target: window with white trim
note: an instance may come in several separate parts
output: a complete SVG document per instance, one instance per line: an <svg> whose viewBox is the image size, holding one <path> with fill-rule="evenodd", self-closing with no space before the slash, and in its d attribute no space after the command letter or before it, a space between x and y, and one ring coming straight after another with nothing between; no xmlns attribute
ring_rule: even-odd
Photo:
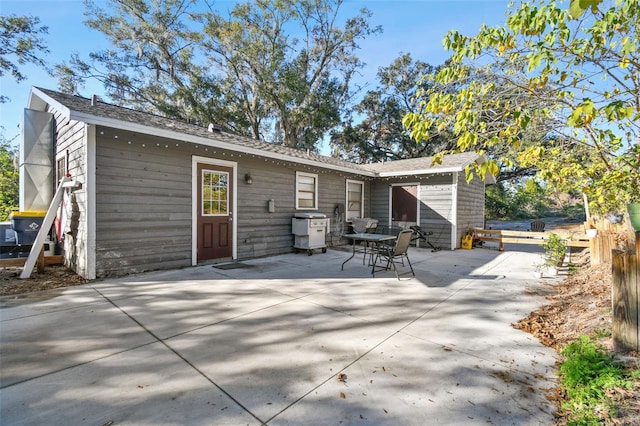
<svg viewBox="0 0 640 426"><path fill-rule="evenodd" d="M317 198L318 176L319 175L301 172L296 172L296 209L317 210Z"/></svg>
<svg viewBox="0 0 640 426"><path fill-rule="evenodd" d="M360 181L348 180L346 182L346 220L349 221L354 218L362 218L364 213L363 209L364 205L364 182Z"/></svg>
<svg viewBox="0 0 640 426"><path fill-rule="evenodd" d="M57 182L56 186L59 186L58 185L63 178L67 175L67 159L66 154L62 156L61 156L56 159L56 182Z"/></svg>

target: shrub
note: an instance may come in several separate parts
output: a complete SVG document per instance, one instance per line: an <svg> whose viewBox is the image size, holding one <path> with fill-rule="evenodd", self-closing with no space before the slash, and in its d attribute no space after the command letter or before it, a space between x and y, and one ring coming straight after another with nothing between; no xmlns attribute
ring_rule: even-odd
<svg viewBox="0 0 640 426"><path fill-rule="evenodd" d="M614 413L615 409L608 395L611 390L617 388L632 388L632 383L623 366L615 361L611 355L604 350L604 348L592 342L588 336L580 336L579 340L568 345L561 353L567 358L561 365L559 371L560 378L568 399L561 407L570 411L568 418L568 424L584 425L599 424L603 413Z"/></svg>

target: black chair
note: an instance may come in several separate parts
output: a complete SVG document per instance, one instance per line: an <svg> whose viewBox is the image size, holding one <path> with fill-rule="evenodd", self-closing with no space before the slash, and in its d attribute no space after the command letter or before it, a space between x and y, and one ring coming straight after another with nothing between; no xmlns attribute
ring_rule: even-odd
<svg viewBox="0 0 640 426"><path fill-rule="evenodd" d="M545 222L541 221L534 221L530 223L530 228L532 232L544 232L545 228Z"/></svg>
<svg viewBox="0 0 640 426"><path fill-rule="evenodd" d="M376 256L373 264L372 273L375 278L375 271L389 270L392 265L398 279L400 279L400 274L397 267L397 263L400 262L404 267L404 259L406 259L412 275L416 276L408 256L408 249L410 245L413 234L411 229L401 230L393 246L378 245L376 252Z"/></svg>
<svg viewBox="0 0 640 426"><path fill-rule="evenodd" d="M432 248L432 252L436 252L442 249L433 245L429 240L429 236L433 235L433 232L429 231L424 231L421 227L417 225L414 225L409 228L414 231L415 235L412 239L412 241L423 240Z"/></svg>

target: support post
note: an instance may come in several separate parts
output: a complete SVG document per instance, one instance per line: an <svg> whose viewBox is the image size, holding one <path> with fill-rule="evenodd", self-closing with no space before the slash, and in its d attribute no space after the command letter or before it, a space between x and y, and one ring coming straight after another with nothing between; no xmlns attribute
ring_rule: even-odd
<svg viewBox="0 0 640 426"><path fill-rule="evenodd" d="M64 176L61 181L48 209L42 224L39 230L23 269L19 277L21 279L27 279L30 277L39 255L43 248L45 240L52 226L65 189L68 185L67 182L71 179L67 176Z"/></svg>

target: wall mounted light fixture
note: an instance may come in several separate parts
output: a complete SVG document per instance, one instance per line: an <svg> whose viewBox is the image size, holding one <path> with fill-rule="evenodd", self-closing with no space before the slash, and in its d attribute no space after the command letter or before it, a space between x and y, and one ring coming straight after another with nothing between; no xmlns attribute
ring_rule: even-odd
<svg viewBox="0 0 640 426"><path fill-rule="evenodd" d="M252 183L252 176L248 173L246 174L245 175L245 180L246 184L247 184L251 185Z"/></svg>

